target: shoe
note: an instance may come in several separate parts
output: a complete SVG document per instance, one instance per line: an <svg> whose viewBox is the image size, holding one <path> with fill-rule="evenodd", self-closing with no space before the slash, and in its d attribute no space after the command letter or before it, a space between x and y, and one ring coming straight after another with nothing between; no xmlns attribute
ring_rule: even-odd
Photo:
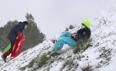
<svg viewBox="0 0 116 71"><path fill-rule="evenodd" d="M1 57L2 58L4 62L6 62L6 58L3 54Z"/></svg>

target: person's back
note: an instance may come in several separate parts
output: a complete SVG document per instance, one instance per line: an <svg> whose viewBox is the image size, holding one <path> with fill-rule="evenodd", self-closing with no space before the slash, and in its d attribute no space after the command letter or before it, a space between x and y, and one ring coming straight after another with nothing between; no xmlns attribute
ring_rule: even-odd
<svg viewBox="0 0 116 71"><path fill-rule="evenodd" d="M77 31L79 41L81 39L82 40L86 40L90 38L91 34L91 30L88 28L81 28L81 29Z"/></svg>
<svg viewBox="0 0 116 71"><path fill-rule="evenodd" d="M20 22L14 26L10 31L8 34L8 39L12 41L15 41L18 34L18 32L23 32L24 28L25 28L25 24L22 23L24 22Z"/></svg>

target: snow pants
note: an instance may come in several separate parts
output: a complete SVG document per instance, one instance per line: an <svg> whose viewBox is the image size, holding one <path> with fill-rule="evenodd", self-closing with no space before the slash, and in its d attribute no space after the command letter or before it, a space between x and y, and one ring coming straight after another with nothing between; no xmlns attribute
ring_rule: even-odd
<svg viewBox="0 0 116 71"><path fill-rule="evenodd" d="M73 46L73 47L77 45L77 42L72 38L71 37L71 33L69 32L64 32L59 38L55 44L53 48L53 51L57 52L58 51L62 49L64 44L68 44L69 46Z"/></svg>

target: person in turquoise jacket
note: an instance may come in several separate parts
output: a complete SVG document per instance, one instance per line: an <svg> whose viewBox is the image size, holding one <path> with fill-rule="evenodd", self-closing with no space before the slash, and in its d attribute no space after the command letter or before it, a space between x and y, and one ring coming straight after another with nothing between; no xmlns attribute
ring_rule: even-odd
<svg viewBox="0 0 116 71"><path fill-rule="evenodd" d="M78 45L77 42L77 41L81 39L85 40L89 38L90 38L91 33L90 29L91 23L91 21L87 19L85 19L84 21L83 19L82 25L85 27L80 29L75 33L67 32L65 32L60 36L55 44L54 43L53 52L55 53L60 50L62 49L64 44L68 44L69 46L74 47Z"/></svg>

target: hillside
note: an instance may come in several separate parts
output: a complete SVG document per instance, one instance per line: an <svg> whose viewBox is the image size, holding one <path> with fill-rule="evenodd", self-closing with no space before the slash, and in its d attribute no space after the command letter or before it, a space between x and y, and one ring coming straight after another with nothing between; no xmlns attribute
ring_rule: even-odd
<svg viewBox="0 0 116 71"><path fill-rule="evenodd" d="M79 53L74 54L73 52L73 48L70 47L66 45L63 47L65 48L61 50L65 52L60 55L56 58L50 58L46 56L45 55L52 49L53 45L53 44L50 40L46 40L42 43L26 51L22 52L19 56L12 60L7 62L8 63L1 63L0 68L1 71L115 71L116 61L116 25L116 20L115 22L116 15L114 10L110 11L109 11L94 19L93 20L93 25L91 29L92 31L92 33L90 41L88 43L90 46L85 50L82 49ZM73 32L79 29L77 27L71 30L69 31ZM65 51L66 49L67 51ZM67 50L68 49L70 50ZM45 62L42 62L43 61Z"/></svg>

